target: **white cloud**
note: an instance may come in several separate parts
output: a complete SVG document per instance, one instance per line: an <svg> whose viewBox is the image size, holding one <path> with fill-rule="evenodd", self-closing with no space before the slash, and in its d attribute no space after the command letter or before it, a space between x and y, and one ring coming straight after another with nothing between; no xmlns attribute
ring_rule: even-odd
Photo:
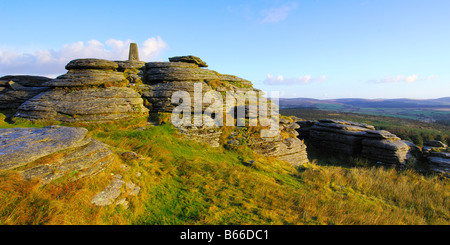
<svg viewBox="0 0 450 245"><path fill-rule="evenodd" d="M430 81L431 80L437 79L440 77L437 75L432 75L428 76L426 80Z"/></svg>
<svg viewBox="0 0 450 245"><path fill-rule="evenodd" d="M158 37L156 38L150 38L143 42L142 48L140 48L140 59L143 60L149 61L154 59L158 56L161 51L168 48L168 45L160 38L162 37Z"/></svg>
<svg viewBox="0 0 450 245"><path fill-rule="evenodd" d="M299 85L313 83L320 83L326 80L328 78L324 75L319 77L313 77L310 75L302 76L295 78L285 78L285 77L281 75L277 76L276 77L270 74L268 74L263 82L264 84L269 85L281 86L282 85Z"/></svg>
<svg viewBox="0 0 450 245"><path fill-rule="evenodd" d="M105 43L95 40L91 40L85 43L81 41L65 45L59 50L39 50L31 52L16 52L10 51L4 48L0 50L0 76L10 74L23 74L40 75L52 77L66 73L64 67L70 60L82 58L97 58L111 60L128 60L129 45L133 40L124 40L108 39ZM166 43L159 37L146 39L142 44L138 44L139 47L140 59L144 61L150 61L156 59L160 53L168 47Z"/></svg>
<svg viewBox="0 0 450 245"><path fill-rule="evenodd" d="M297 9L298 5L295 1L291 3L285 4L281 6L276 8L272 8L264 10L261 12L263 16L262 23L276 23L285 20L288 16L291 11Z"/></svg>
<svg viewBox="0 0 450 245"><path fill-rule="evenodd" d="M367 82L376 83L413 83L418 81L427 80L429 81L432 80L439 78L439 76L435 75L431 75L424 79L419 77L419 75L415 74L409 76L403 75L399 75L390 77L386 77L382 79L375 80L375 79L370 80Z"/></svg>

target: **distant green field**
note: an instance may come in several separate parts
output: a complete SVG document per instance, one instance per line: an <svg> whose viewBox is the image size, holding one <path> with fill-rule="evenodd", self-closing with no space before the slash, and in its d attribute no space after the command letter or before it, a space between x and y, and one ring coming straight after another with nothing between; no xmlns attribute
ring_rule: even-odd
<svg viewBox="0 0 450 245"><path fill-rule="evenodd" d="M322 110L330 111L347 112L362 114L382 116L388 116L407 119L410 119L428 122L434 122L439 121L446 122L450 122L450 111L443 111L432 109L415 109L393 108L387 108L379 107L375 108L371 107L355 107L347 105L337 104L320 103L313 106L316 108Z"/></svg>

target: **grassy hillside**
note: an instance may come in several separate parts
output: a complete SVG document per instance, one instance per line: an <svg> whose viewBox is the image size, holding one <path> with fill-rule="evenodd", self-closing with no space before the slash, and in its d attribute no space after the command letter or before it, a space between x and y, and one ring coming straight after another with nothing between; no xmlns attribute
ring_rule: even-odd
<svg viewBox="0 0 450 245"><path fill-rule="evenodd" d="M156 224L172 225L195 224L390 224L450 224L449 180L432 175L424 176L412 170L400 171L369 166L356 161L344 163L345 159L325 158L312 154L311 163L297 169L287 163L275 159L254 154L246 146L231 151L223 148L212 148L183 137L169 124L143 128L145 121L137 120L120 124L85 125L79 124L71 126L83 126L89 129L91 136L112 146L116 156L114 164L97 176L70 182L63 178L44 186L23 180L12 171L0 171L0 224ZM108 185L112 173L121 175L141 187L140 195L132 197L128 210L120 206L96 207L90 204L92 197ZM0 116L0 127L38 127L43 125L24 121L12 123L3 122L4 117ZM145 158L137 160L126 160L121 158L120 153L126 151L135 151ZM127 171L123 168L124 164L132 167ZM252 165L247 160L256 160Z"/></svg>

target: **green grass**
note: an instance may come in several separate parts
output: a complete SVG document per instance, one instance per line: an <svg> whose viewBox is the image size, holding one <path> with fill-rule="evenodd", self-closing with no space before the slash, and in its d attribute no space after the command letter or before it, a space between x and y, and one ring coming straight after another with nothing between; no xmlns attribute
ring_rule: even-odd
<svg viewBox="0 0 450 245"><path fill-rule="evenodd" d="M358 161L345 164L345 160L311 155L311 163L298 168L273 158L260 156L244 147L233 150L221 148L212 148L182 136L169 124L150 127L144 130L137 130L143 123L138 121L116 124L85 125L90 131L91 136L112 146L116 156L116 162L103 172L93 177L71 182L65 179L59 180L42 187L35 183L22 180L11 171L0 173L0 224L142 224L147 225L222 224L360 224L450 224L449 180L432 175L423 176L413 170L401 171L370 166ZM118 173L142 188L140 194L129 199L130 209L112 206L99 208L90 204L91 198L108 184L112 173ZM127 160L120 158L120 152L134 151L142 155L145 159ZM24 122L18 122L14 124L4 123L0 127L34 126ZM132 169L126 172L121 168L124 163ZM256 160L253 165L246 164L246 160ZM137 172L141 173L141 177L136 177Z"/></svg>

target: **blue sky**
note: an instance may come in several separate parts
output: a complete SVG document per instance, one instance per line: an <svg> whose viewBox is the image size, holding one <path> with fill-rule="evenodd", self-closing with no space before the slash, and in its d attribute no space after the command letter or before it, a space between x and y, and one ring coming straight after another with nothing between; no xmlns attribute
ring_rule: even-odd
<svg viewBox="0 0 450 245"><path fill-rule="evenodd" d="M204 1L113 1L32 1L19 0L15 1L0 1L2 20L0 27L0 76L10 74L29 74L53 76L65 73L64 65L73 58L103 58L115 60L127 60L128 43L135 42L139 45L141 58L146 61L167 61L170 56L195 55L207 62L210 68L221 73L237 75L253 82L254 86L265 91L280 91L282 97L306 97L322 99L343 98L409 98L424 99L450 96L450 0L315 0L271 1L261 0L239 1L228 0Z"/></svg>

